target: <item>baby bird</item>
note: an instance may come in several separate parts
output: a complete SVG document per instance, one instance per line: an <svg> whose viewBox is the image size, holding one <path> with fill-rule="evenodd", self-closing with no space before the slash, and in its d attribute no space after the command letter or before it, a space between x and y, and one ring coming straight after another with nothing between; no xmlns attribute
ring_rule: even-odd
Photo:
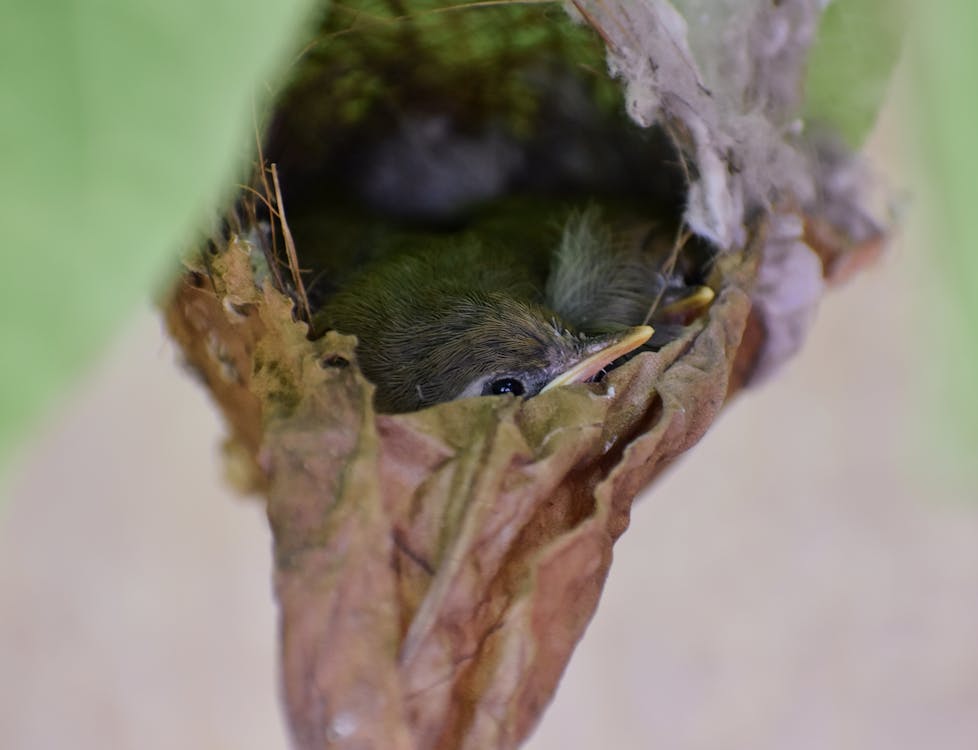
<svg viewBox="0 0 978 750"><path fill-rule="evenodd" d="M634 241L617 238L594 206L567 217L555 249L530 240L523 243L503 231L476 230L446 235L419 235L403 240L366 267L327 302L314 321L314 328L329 328L358 336L358 360L364 375L376 385L375 406L382 412L404 412L463 397L506 394L529 397L555 386L590 380L618 359L647 343L654 333L647 323L657 302L668 306L679 288L685 293L690 289L665 279L656 265ZM706 305L713 295L699 290L694 291Z"/></svg>

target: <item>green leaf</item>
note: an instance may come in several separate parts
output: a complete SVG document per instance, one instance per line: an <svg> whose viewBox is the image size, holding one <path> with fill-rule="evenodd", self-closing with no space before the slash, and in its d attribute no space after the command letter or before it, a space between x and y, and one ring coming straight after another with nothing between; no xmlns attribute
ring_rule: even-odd
<svg viewBox="0 0 978 750"><path fill-rule="evenodd" d="M930 303L928 333L935 353L924 375L930 390L922 399L942 417L940 449L961 459L960 464L975 473L974 448L978 441L978 337L978 225L975 207L975 186L978 173L978 101L974 95L974 78L978 65L978 50L974 43L978 30L978 5L971 0L952 0L923 5L915 11L910 59L914 86L912 104L905 113L919 165L918 196L929 213L926 244L920 248L944 279Z"/></svg>
<svg viewBox="0 0 978 750"><path fill-rule="evenodd" d="M64 388L126 317L126 313L164 279L179 250L227 191L250 153L254 92L267 92L309 10L310 0L171 0L152 4L121 0L7 0L0 29L0 213L3 241L0 253L0 339L4 348L0 370L0 458L47 400Z"/></svg>
<svg viewBox="0 0 978 750"><path fill-rule="evenodd" d="M891 74L899 56L904 26L900 3L893 0L836 0L829 4L823 14L815 43L810 54L806 86L805 116L834 126L852 147L858 148L871 128L886 95Z"/></svg>

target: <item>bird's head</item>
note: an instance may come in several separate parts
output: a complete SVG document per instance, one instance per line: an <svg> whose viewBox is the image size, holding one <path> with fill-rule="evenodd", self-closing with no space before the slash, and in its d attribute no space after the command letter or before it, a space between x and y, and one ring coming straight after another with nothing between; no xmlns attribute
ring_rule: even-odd
<svg viewBox="0 0 978 750"><path fill-rule="evenodd" d="M336 328L359 336L358 356L363 373L377 386L376 403L379 410L397 412L414 410L438 403L472 396L493 395L533 396L550 387L589 380L615 360L646 342L653 333L648 325L599 336L585 336L569 330L546 308L499 291L443 297L431 304L416 304L383 321L367 316L347 322L336 320Z"/></svg>

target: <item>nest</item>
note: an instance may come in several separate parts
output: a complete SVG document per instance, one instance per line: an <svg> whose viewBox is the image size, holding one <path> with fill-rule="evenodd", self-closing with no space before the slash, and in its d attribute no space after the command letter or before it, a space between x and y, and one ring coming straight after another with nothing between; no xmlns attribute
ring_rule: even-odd
<svg viewBox="0 0 978 750"><path fill-rule="evenodd" d="M284 694L295 743L301 748L513 748L525 738L540 716L593 612L635 495L702 436L726 401L741 388L771 372L797 349L823 289L873 256L882 243L882 225L865 209L860 182L837 177L858 173L857 163L828 139L790 135L804 59L818 13L816 2L757 3L732 22L726 62L696 57L697 43L668 3L578 0L566 10L555 4L392 2L334 8L312 37L267 122L256 174L208 246L192 256L165 305L168 328L228 419L230 463L240 483L265 495L275 541L276 589L281 609ZM360 374L356 338L316 328L316 311L357 263L362 234L380 216L396 222L452 224L481 201L555 191L562 197L613 190L711 250L696 271L716 297L704 314L658 350L641 353L597 382L554 389L530 399L471 398L400 415L374 409L374 386ZM433 128L440 152L468 146L477 181L415 157ZM746 41L780 24L780 45L760 53Z"/></svg>

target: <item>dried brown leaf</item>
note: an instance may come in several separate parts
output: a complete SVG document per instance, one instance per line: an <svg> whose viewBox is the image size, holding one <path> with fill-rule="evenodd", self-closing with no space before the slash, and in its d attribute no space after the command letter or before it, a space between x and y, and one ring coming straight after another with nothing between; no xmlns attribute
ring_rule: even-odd
<svg viewBox="0 0 978 750"><path fill-rule="evenodd" d="M276 552L276 588L281 605L285 695L297 747L514 748L538 720L595 608L611 561L613 543L626 528L632 499L660 470L701 436L727 397L729 378L750 307L747 292L754 264L738 255L717 272L720 294L702 327L657 353L642 354L601 382L557 389L526 401L505 397L468 399L405 415L376 415L371 402L373 388L357 371L354 339L332 333L315 343L306 339L306 325L293 321L291 301L268 287L259 292L252 276L247 244L236 239L212 265L212 285L202 285L200 274L188 274L167 305L169 326L225 411L237 439L250 449L266 489Z"/></svg>
<svg viewBox="0 0 978 750"><path fill-rule="evenodd" d="M632 3L582 0L572 3L607 43L611 71L622 80L633 119L664 124L689 164L684 220L692 230L721 248L708 281L718 296L701 323L659 352L641 354L597 383L558 388L525 401L506 397L467 399L408 414L378 415L372 405L373 388L357 369L356 339L333 333L311 342L288 297L261 279L262 255L237 236L204 267L186 273L165 307L170 330L228 418L238 464L249 463L252 485L266 496L275 545L276 591L280 603L284 694L296 747L405 750L506 749L516 747L536 724L595 608L611 562L613 542L627 529L632 501L666 466L696 442L731 395L796 351L826 285L849 273L883 234L852 194L862 188L833 193L824 186L857 184L833 178L853 166L848 153L812 163L784 135L779 113L790 105L817 7L809 2L757 4L762 31L790 17L795 40L763 66L745 57L743 70L713 65L737 85L724 97L705 86L694 53L704 42L687 45L685 25L667 2ZM749 84L770 105L772 120L737 88ZM763 69L768 79L751 82L743 71ZM738 26L746 39L752 27L745 21Z"/></svg>

